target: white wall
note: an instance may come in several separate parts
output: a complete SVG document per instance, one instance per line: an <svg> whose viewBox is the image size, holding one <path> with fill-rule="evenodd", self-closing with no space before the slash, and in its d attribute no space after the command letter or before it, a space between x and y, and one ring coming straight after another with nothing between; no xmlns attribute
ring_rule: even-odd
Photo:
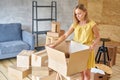
<svg viewBox="0 0 120 80"><path fill-rule="evenodd" d="M11 23L18 22L22 23L23 27L22 28L31 32L32 26L32 1L34 0L1 0L0 3L0 23ZM58 21L61 23L61 29L67 30L71 24L72 23L72 19L73 9L76 4L77 4L77 0L76 1L74 0L55 0L53 1L57 1L57 17ZM49 17L50 15L50 9L46 10L48 9L40 9L39 12L40 16L38 17ZM50 29L50 27L51 25L49 21L45 22L41 22L39 23L40 27L39 29L42 30ZM37 1L39 5L50 5L52 0L35 0ZM43 36L40 40L41 41L45 41L44 40ZM39 42L41 43L43 42Z"/></svg>

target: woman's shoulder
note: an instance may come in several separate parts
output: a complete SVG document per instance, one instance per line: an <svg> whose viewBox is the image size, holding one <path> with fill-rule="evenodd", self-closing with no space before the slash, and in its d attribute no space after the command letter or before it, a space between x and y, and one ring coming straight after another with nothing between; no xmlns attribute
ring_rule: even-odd
<svg viewBox="0 0 120 80"><path fill-rule="evenodd" d="M74 22L70 25L74 28L78 25L78 24Z"/></svg>
<svg viewBox="0 0 120 80"><path fill-rule="evenodd" d="M92 26L96 25L96 22L93 20L89 20L89 23L88 24Z"/></svg>

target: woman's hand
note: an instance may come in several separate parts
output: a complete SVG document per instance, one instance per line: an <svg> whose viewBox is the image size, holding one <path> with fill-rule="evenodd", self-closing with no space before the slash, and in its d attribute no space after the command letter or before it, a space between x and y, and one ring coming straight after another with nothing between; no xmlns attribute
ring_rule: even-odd
<svg viewBox="0 0 120 80"><path fill-rule="evenodd" d="M53 44L47 44L44 46L48 46L52 48L55 48L55 45Z"/></svg>
<svg viewBox="0 0 120 80"><path fill-rule="evenodd" d="M50 46L48 47L55 48L55 45L51 44L52 45L48 45Z"/></svg>
<svg viewBox="0 0 120 80"><path fill-rule="evenodd" d="M95 45L90 45L89 49L92 50L95 48Z"/></svg>

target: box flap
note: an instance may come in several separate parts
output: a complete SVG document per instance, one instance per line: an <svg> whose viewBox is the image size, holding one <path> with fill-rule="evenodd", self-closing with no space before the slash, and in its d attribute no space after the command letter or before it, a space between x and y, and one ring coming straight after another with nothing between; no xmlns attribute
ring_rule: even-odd
<svg viewBox="0 0 120 80"><path fill-rule="evenodd" d="M59 51L54 49L47 46L46 45L46 49L48 54L48 67L58 72L62 73L66 73L67 68L67 64L66 60L65 53Z"/></svg>
<svg viewBox="0 0 120 80"><path fill-rule="evenodd" d="M68 66L67 74L68 76L74 74L78 72L84 71L87 67L88 58L89 58L90 51L87 49L88 50L84 50L73 53L75 54L70 54L70 56Z"/></svg>
<svg viewBox="0 0 120 80"><path fill-rule="evenodd" d="M89 49L89 46L81 44L77 42L73 41L71 41L69 47L69 53L72 53L84 50Z"/></svg>

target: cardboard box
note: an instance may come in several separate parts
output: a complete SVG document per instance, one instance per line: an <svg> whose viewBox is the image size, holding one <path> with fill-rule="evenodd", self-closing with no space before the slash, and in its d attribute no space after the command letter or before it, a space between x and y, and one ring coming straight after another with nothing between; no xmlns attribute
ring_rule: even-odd
<svg viewBox="0 0 120 80"><path fill-rule="evenodd" d="M32 75L32 80L41 80L41 77L40 76L36 76Z"/></svg>
<svg viewBox="0 0 120 80"><path fill-rule="evenodd" d="M84 45L81 44L73 41L70 41L70 43L66 42L61 43L60 45L55 48L54 49L47 46L46 47L48 55L48 67L56 71L60 74L67 76L70 76L71 75L85 70L87 65L89 54L90 53L89 48L88 46ZM66 57L69 57L69 61L67 63Z"/></svg>
<svg viewBox="0 0 120 80"><path fill-rule="evenodd" d="M37 67L47 66L48 64L48 56L46 50L41 50L43 51L39 51L33 54L32 55L31 65Z"/></svg>
<svg viewBox="0 0 120 80"><path fill-rule="evenodd" d="M58 40L58 37L56 37L46 36L46 44L50 44L53 43Z"/></svg>
<svg viewBox="0 0 120 80"><path fill-rule="evenodd" d="M81 74L79 73L69 76L65 76L67 77L63 76L65 77L66 80L82 80Z"/></svg>
<svg viewBox="0 0 120 80"><path fill-rule="evenodd" d="M23 80L23 78L27 77L30 73L31 75L31 69L19 67L12 65L14 66L9 66L8 69L8 74L9 80Z"/></svg>
<svg viewBox="0 0 120 80"><path fill-rule="evenodd" d="M54 37L60 37L60 33L54 32L47 32L47 36Z"/></svg>
<svg viewBox="0 0 120 80"><path fill-rule="evenodd" d="M65 32L64 30L60 30L60 33L54 32L47 32L47 36L54 37L58 37L62 36Z"/></svg>
<svg viewBox="0 0 120 80"><path fill-rule="evenodd" d="M109 80L109 76L111 76L107 74L103 75L98 73L91 73L91 80Z"/></svg>
<svg viewBox="0 0 120 80"><path fill-rule="evenodd" d="M52 22L52 27L51 32L55 32L60 33L60 23L58 22Z"/></svg>
<svg viewBox="0 0 120 80"><path fill-rule="evenodd" d="M49 76L49 68L47 67L32 67L32 75L37 76L44 77L45 76Z"/></svg>
<svg viewBox="0 0 120 80"><path fill-rule="evenodd" d="M31 50L22 50L17 56L17 67L25 67L29 68L31 65L31 54L33 54L35 52Z"/></svg>
<svg viewBox="0 0 120 80"><path fill-rule="evenodd" d="M32 75L32 80L40 80L44 78L40 76L36 76Z"/></svg>
<svg viewBox="0 0 120 80"><path fill-rule="evenodd" d="M116 58L117 50L117 46L108 46L108 51L110 60L108 65L111 66L115 65L116 63Z"/></svg>

